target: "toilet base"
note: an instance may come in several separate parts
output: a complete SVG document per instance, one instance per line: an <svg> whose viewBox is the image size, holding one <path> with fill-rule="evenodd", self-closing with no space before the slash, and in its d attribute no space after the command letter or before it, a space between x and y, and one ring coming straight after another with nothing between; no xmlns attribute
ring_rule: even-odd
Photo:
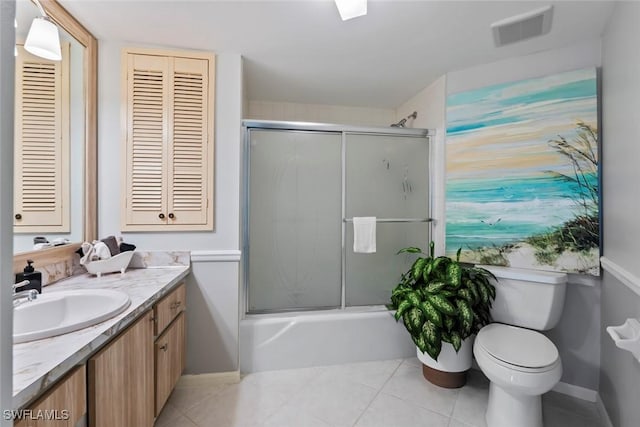
<svg viewBox="0 0 640 427"><path fill-rule="evenodd" d="M486 420L488 427L543 427L541 397L540 395L534 395L514 394L499 386L491 382L490 387Z"/></svg>

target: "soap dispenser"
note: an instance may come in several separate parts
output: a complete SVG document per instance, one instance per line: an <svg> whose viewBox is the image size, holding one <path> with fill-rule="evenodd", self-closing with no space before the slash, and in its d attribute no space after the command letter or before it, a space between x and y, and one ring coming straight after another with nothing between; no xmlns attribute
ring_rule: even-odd
<svg viewBox="0 0 640 427"><path fill-rule="evenodd" d="M33 264L33 260L27 260L27 266L25 266L23 272L16 274L16 283L23 282L21 281L27 280L30 282L29 284L18 288L14 291L18 292L26 290L34 289L38 291L38 293L42 293L42 276L41 272L34 270Z"/></svg>

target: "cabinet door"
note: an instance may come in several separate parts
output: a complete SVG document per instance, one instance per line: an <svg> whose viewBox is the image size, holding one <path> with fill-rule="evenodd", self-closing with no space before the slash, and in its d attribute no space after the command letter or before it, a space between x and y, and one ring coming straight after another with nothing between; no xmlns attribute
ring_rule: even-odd
<svg viewBox="0 0 640 427"><path fill-rule="evenodd" d="M155 412L156 416L160 413L170 394L177 383L184 369L185 363L185 346L186 342L185 323L184 313L181 313L176 319L156 341L155 348L156 390Z"/></svg>
<svg viewBox="0 0 640 427"><path fill-rule="evenodd" d="M207 177L213 163L209 161L210 148L209 125L214 113L209 109L213 104L209 102L208 90L209 61L203 59L181 58L174 58L172 64L171 98L173 115L170 119L171 127L168 161L168 182L169 186L168 199L168 224L173 226L190 225L206 225L208 221L208 192L209 181Z"/></svg>
<svg viewBox="0 0 640 427"><path fill-rule="evenodd" d="M179 313L183 311L186 305L186 287L184 283L173 290L154 306L154 315L156 328L154 332L155 336L160 335Z"/></svg>
<svg viewBox="0 0 640 427"><path fill-rule="evenodd" d="M86 415L86 374L85 365L77 368L57 384L40 399L34 404L30 406L27 410L31 410L34 418L40 413L47 413L53 418L58 418L50 420L40 419L24 419L16 422L15 427L74 427L79 424L78 421Z"/></svg>
<svg viewBox="0 0 640 427"><path fill-rule="evenodd" d="M123 231L180 230L213 230L213 205L214 149L213 144L214 90L215 59L211 54L166 54L156 51L146 54L134 49L126 49L123 62L123 137L125 144L123 163L126 176L124 181Z"/></svg>
<svg viewBox="0 0 640 427"><path fill-rule="evenodd" d="M61 43L62 61L53 61L44 59L28 53L22 45L16 45L16 78L15 133L14 232L70 232L69 190L70 186L69 173L70 144L69 135L69 43Z"/></svg>
<svg viewBox="0 0 640 427"><path fill-rule="evenodd" d="M144 224L151 225L165 225L167 220L166 201L167 176L166 172L167 138L169 126L169 112L168 108L169 90L169 61L167 57L146 55L126 55L126 101L125 105L126 135L125 162L126 167L125 196L124 225Z"/></svg>
<svg viewBox="0 0 640 427"><path fill-rule="evenodd" d="M153 381L153 336L152 313L150 310L111 343L89 360L89 427L152 427L154 420Z"/></svg>

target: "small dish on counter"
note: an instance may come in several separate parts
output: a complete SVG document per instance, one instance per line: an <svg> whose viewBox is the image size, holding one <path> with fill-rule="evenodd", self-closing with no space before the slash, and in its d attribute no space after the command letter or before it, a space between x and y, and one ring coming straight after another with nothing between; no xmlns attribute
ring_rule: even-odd
<svg viewBox="0 0 640 427"><path fill-rule="evenodd" d="M105 260L95 261L89 262L84 265L88 273L95 275L99 277L103 274L117 272L124 274L132 259L134 251L126 251Z"/></svg>

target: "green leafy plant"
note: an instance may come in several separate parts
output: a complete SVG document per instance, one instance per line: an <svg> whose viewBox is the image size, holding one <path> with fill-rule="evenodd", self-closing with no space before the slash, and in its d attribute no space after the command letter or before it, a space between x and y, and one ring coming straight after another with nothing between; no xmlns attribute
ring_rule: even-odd
<svg viewBox="0 0 640 427"><path fill-rule="evenodd" d="M406 253L426 255L417 258L410 269L402 275L400 283L393 289L389 309L396 310L395 317L397 321L401 319L417 347L437 361L443 342L450 343L458 353L464 339L479 331L481 327L491 322L490 309L495 296L495 286L489 281L496 278L488 270L459 262L460 249L455 260L445 256L434 257L434 242L431 242L429 255L423 253L420 248L412 247L401 249L397 254Z"/></svg>

